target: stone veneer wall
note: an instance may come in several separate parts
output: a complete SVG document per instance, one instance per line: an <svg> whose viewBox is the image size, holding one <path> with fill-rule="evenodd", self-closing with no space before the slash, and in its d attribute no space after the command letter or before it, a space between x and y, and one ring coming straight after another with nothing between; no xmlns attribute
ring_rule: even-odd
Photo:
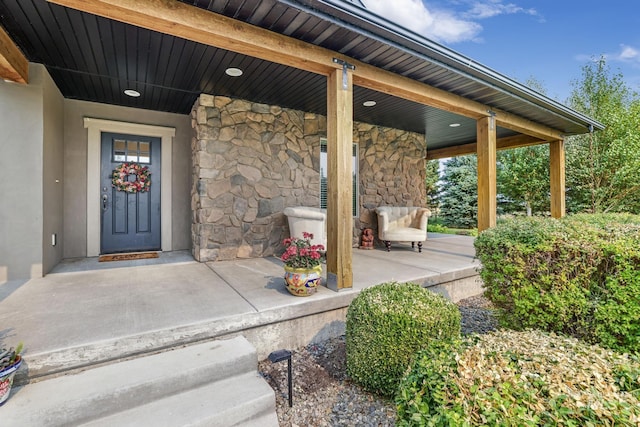
<svg viewBox="0 0 640 427"><path fill-rule="evenodd" d="M359 153L359 194L360 206L359 217L354 223L354 238L358 241L363 228L372 228L377 240L377 216L374 209L379 206L426 206L426 145L424 135L391 128L382 127L361 123L355 123L353 142L358 143Z"/></svg>
<svg viewBox="0 0 640 427"><path fill-rule="evenodd" d="M193 185L191 198L193 255L200 262L275 255L281 252L283 239L288 237L288 226L283 211L286 206L319 206L319 174L320 138L326 136L326 118L320 115L220 96L202 94L192 109L192 127ZM357 123L354 127L354 142L359 143L360 212L354 223L353 243L357 247L362 227L377 228L374 208L380 205L424 206L426 200L425 185L425 136L404 131Z"/></svg>

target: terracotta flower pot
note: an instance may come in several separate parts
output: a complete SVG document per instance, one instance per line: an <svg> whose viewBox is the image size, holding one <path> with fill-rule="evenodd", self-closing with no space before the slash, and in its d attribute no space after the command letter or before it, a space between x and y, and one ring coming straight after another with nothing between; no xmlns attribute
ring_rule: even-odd
<svg viewBox="0 0 640 427"><path fill-rule="evenodd" d="M10 392L15 374L21 365L22 361L22 356L17 356L16 362L11 365L0 371L0 405L4 404L5 401L9 398Z"/></svg>
<svg viewBox="0 0 640 427"><path fill-rule="evenodd" d="M311 268L294 268L284 265L285 271L284 277L287 290L292 294L296 296L309 296L313 294L317 291L317 287L321 281L322 266L321 265Z"/></svg>

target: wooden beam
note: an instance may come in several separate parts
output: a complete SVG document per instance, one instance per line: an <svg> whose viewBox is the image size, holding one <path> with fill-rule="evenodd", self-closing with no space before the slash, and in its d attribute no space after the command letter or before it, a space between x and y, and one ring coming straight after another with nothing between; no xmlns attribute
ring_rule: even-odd
<svg viewBox="0 0 640 427"><path fill-rule="evenodd" d="M438 149L430 150L427 147L427 153L426 160L431 160L465 155L474 154L477 152L477 143L471 143L463 145ZM517 135L498 139L496 140L496 150L502 150L541 144L547 142L546 141L527 135Z"/></svg>
<svg viewBox="0 0 640 427"><path fill-rule="evenodd" d="M347 80L345 89L342 69L333 71L328 77L327 98L327 262L327 286L335 290L347 288L351 288L353 283L352 262L352 237L353 217L352 182L353 168L352 163L353 109L353 89L351 71L345 70Z"/></svg>
<svg viewBox="0 0 640 427"><path fill-rule="evenodd" d="M551 215L555 218L560 218L564 216L566 212L565 203L565 157L564 140L558 140L550 143L550 148L549 152L550 156L550 182L551 204Z"/></svg>
<svg viewBox="0 0 640 427"><path fill-rule="evenodd" d="M495 108L489 108L485 105L452 93L444 91L409 78L365 64L355 61L356 69L354 76L354 84L384 93L427 105L475 119L486 117L494 113L496 125L546 141L559 139L563 137L562 133L556 130Z"/></svg>
<svg viewBox="0 0 640 427"><path fill-rule="evenodd" d="M5 79L11 81L25 84L28 83L28 61L22 53L1 26L0 29L0 79Z"/></svg>
<svg viewBox="0 0 640 427"><path fill-rule="evenodd" d="M558 130L555 130L548 127L498 109L491 109L496 114L495 118L497 126L503 127L527 135L547 141L550 141L564 138L564 134Z"/></svg>
<svg viewBox="0 0 640 427"><path fill-rule="evenodd" d="M355 63L356 69L354 73L354 84L387 94L434 107L450 112L477 119L487 115L488 107L455 94L441 90L409 78L356 61Z"/></svg>
<svg viewBox="0 0 640 427"><path fill-rule="evenodd" d="M327 75L333 70L340 67L331 61L336 53L320 47L255 26L197 7L173 0L48 0L49 2L92 14L181 38L247 55L253 57L321 74Z"/></svg>
<svg viewBox="0 0 640 427"><path fill-rule="evenodd" d="M477 158L478 180L478 231L480 232L496 225L497 207L496 136L496 125L493 117L487 117L477 120L477 137L478 141Z"/></svg>
<svg viewBox="0 0 640 427"><path fill-rule="evenodd" d="M538 138L527 135L522 134L508 137L499 138L496 142L496 146L497 150L502 150L522 147L542 144L547 142Z"/></svg>
<svg viewBox="0 0 640 427"><path fill-rule="evenodd" d="M473 143L430 150L427 142L427 149L426 160L431 160L454 157L462 156L471 154L475 154L477 151L477 143Z"/></svg>
<svg viewBox="0 0 640 427"><path fill-rule="evenodd" d="M264 29L193 6L172 0L48 0L49 2L133 25L273 62L329 76L338 66L332 62L335 57L355 65L354 84L475 119L489 115L488 106L347 57L336 52ZM561 132L494 108L498 125L548 141L562 139Z"/></svg>

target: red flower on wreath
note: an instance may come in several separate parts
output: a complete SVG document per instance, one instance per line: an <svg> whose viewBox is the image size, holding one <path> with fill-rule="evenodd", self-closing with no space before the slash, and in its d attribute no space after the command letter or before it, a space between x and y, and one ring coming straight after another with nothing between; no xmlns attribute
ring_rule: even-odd
<svg viewBox="0 0 640 427"><path fill-rule="evenodd" d="M123 191L129 193L146 192L150 190L151 181L150 176L151 174L147 166L143 166L138 163L131 162L129 163L123 163L114 170L112 174L112 187L116 188L119 191ZM135 175L136 179L133 182L128 180L129 175Z"/></svg>

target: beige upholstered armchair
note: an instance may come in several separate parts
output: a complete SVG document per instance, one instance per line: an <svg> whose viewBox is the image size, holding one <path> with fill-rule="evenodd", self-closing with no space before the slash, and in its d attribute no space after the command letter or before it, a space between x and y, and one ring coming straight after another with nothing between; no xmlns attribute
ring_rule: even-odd
<svg viewBox="0 0 640 427"><path fill-rule="evenodd" d="M314 236L311 240L312 245L322 244L326 247L326 209L299 206L297 207L288 207L284 209L284 213L287 217L290 231L290 236L302 239L304 232L310 233Z"/></svg>
<svg viewBox="0 0 640 427"><path fill-rule="evenodd" d="M418 207L400 207L385 206L376 208L376 212L378 216L378 236L380 240L384 242L388 252L391 250L391 241L403 241L412 242L412 248L415 248L415 243L418 243L419 253L422 249L422 243L427 239L427 222L431 212L428 208Z"/></svg>

